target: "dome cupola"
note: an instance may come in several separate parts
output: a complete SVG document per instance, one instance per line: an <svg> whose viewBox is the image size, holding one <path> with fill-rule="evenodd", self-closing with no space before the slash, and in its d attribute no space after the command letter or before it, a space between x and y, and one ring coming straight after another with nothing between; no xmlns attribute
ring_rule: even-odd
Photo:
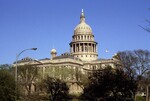
<svg viewBox="0 0 150 101"><path fill-rule="evenodd" d="M80 16L80 23L76 26L74 30L74 34L92 34L92 30L90 26L85 22L85 16L82 8L82 12Z"/></svg>

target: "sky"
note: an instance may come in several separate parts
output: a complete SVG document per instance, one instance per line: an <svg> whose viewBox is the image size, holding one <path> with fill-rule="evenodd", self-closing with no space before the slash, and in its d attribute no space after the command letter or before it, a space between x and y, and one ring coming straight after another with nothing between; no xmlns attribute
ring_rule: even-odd
<svg viewBox="0 0 150 101"><path fill-rule="evenodd" d="M84 9L84 13L86 17L86 23L91 26L96 42L98 42L98 50L99 58L110 58L119 51L132 50L142 49L150 50L150 34L138 26L146 27L150 25L145 21L150 18L150 10L147 9L150 8L150 0L0 0L0 64L12 64L16 59L16 55L20 53L22 50L32 48L34 47L39 48L35 51L31 50L26 51L19 56L19 60L25 57L30 57L34 59L42 59L51 57L50 52L52 48L56 49L58 54L56 55L61 55L62 53L69 52L70 48L69 44L72 40L72 37L74 29L79 23L80 18L81 10ZM106 52L107 49L110 52Z"/></svg>

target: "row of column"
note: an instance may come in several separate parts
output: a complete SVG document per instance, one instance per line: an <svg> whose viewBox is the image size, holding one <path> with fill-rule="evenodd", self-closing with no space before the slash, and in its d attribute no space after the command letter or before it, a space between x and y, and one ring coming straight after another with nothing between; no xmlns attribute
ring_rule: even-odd
<svg viewBox="0 0 150 101"><path fill-rule="evenodd" d="M75 43L71 45L71 51L72 53L81 52L97 52L97 47L96 43Z"/></svg>
<svg viewBox="0 0 150 101"><path fill-rule="evenodd" d="M73 39L74 41L79 40L92 40L93 42L94 39L92 35L79 35L77 36L73 36Z"/></svg>

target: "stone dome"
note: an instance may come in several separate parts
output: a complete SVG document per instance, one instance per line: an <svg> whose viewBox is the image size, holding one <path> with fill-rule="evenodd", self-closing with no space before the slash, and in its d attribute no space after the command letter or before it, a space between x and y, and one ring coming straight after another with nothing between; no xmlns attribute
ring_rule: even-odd
<svg viewBox="0 0 150 101"><path fill-rule="evenodd" d="M76 26L74 30L74 34L92 34L92 30L90 26L85 22L85 17L83 11L82 12L80 16L80 23Z"/></svg>
<svg viewBox="0 0 150 101"><path fill-rule="evenodd" d="M82 22L76 26L74 30L74 33L77 34L92 34L92 30L90 26L84 22Z"/></svg>
<svg viewBox="0 0 150 101"><path fill-rule="evenodd" d="M57 49L53 49L52 48L51 53L57 53L56 50Z"/></svg>

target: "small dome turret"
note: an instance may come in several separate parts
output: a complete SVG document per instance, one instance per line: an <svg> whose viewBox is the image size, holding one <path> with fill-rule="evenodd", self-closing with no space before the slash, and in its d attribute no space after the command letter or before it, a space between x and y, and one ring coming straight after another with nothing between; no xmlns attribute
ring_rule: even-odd
<svg viewBox="0 0 150 101"><path fill-rule="evenodd" d="M56 57L57 53L56 49L52 49L51 52L51 58L54 59L52 58Z"/></svg>
<svg viewBox="0 0 150 101"><path fill-rule="evenodd" d="M57 53L56 50L57 49L53 49L52 48L51 53Z"/></svg>

